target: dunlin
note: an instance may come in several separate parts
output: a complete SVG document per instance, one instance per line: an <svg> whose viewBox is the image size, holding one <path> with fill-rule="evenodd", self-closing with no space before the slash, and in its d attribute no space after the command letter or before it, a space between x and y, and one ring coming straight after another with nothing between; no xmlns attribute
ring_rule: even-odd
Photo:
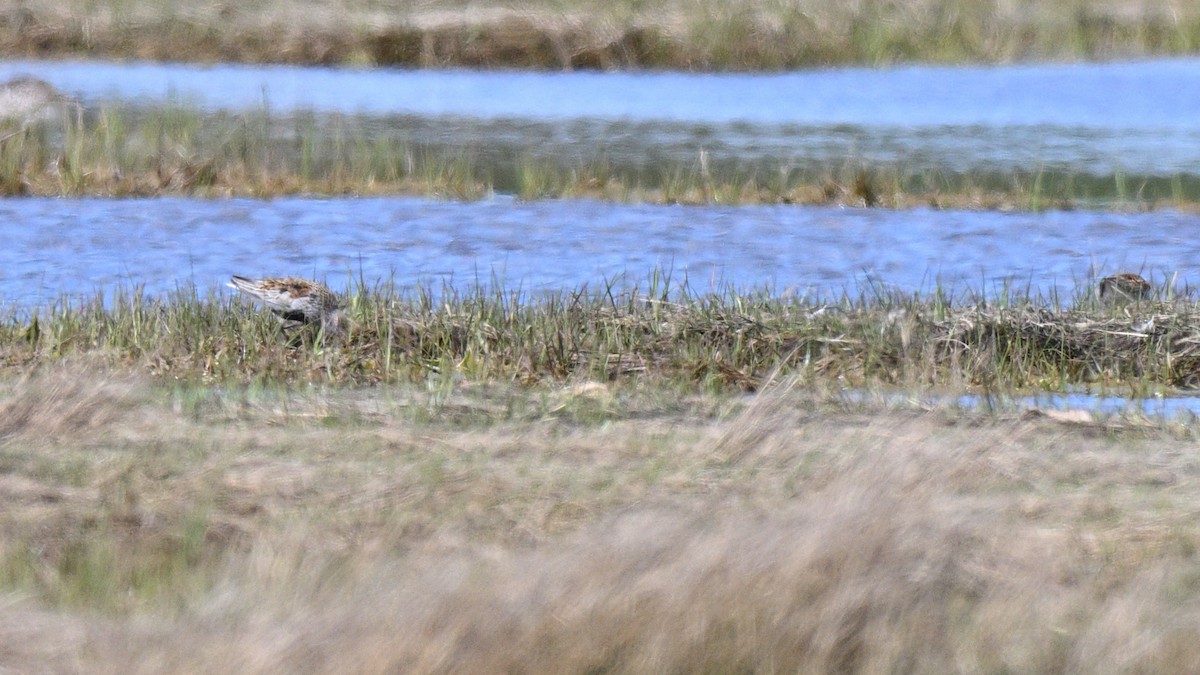
<svg viewBox="0 0 1200 675"><path fill-rule="evenodd" d="M0 120L10 124L15 123L23 127L43 121L54 119L57 110L74 109L78 116L83 108L80 102L64 94L46 81L28 76L18 76L0 84Z"/></svg>
<svg viewBox="0 0 1200 675"><path fill-rule="evenodd" d="M1137 300L1149 298L1152 288L1150 283L1138 274L1130 273L1120 273L1115 275L1102 278L1099 284L1099 293L1101 298L1116 300Z"/></svg>
<svg viewBox="0 0 1200 675"><path fill-rule="evenodd" d="M258 299L266 305L288 326L319 323L327 331L336 330L339 325L341 311L339 297L320 283L292 277L270 278L256 280L234 275L229 286Z"/></svg>

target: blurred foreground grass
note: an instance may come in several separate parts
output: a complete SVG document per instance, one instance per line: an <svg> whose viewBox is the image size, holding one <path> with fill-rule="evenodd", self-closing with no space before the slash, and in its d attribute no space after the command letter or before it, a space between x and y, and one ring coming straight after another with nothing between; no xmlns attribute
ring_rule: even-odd
<svg viewBox="0 0 1200 675"><path fill-rule="evenodd" d="M784 381L752 399L709 394L683 396L641 385L392 387L295 391L230 387L168 387L128 373L75 361L0 385L0 653L8 670L116 672L948 672L1194 672L1200 665L1198 479L1195 424L1127 419L1073 423L949 409L925 410L866 397L849 402L826 398L798 381Z"/></svg>

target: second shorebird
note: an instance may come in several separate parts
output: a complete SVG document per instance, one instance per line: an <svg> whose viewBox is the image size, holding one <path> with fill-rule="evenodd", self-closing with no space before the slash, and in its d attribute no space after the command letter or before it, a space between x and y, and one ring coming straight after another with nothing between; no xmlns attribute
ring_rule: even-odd
<svg viewBox="0 0 1200 675"><path fill-rule="evenodd" d="M1151 284L1140 275L1132 273L1120 273L1115 275L1102 278L1099 284L1099 294L1102 299L1117 301L1140 300L1150 297L1152 289Z"/></svg>
<svg viewBox="0 0 1200 675"><path fill-rule="evenodd" d="M59 114L63 115L74 109L77 127L82 127L83 106L79 101L64 94L48 82L29 76L18 76L0 84L0 127L7 131L0 137L0 141L6 140L22 133L26 128L45 122L55 120Z"/></svg>
<svg viewBox="0 0 1200 675"><path fill-rule="evenodd" d="M285 328L308 324L320 324L327 333L336 331L339 327L341 316L341 304L338 296L321 283L293 277L253 279L234 275L228 285L263 302L284 322Z"/></svg>

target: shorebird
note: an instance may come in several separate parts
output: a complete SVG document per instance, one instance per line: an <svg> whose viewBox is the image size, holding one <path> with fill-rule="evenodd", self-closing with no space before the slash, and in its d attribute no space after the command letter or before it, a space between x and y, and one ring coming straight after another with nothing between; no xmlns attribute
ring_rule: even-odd
<svg viewBox="0 0 1200 675"><path fill-rule="evenodd" d="M1132 273L1120 273L1115 275L1102 278L1099 284L1099 294L1102 299L1123 300L1139 300L1149 298L1152 289L1151 284L1140 275Z"/></svg>
<svg viewBox="0 0 1200 675"><path fill-rule="evenodd" d="M0 84L0 121L7 126L17 125L22 129L40 122L53 120L58 112L71 109L75 110L77 118L82 115L82 104L77 100L64 94L48 82L31 76L18 76ZM7 134L5 138L12 136L20 131Z"/></svg>
<svg viewBox="0 0 1200 675"><path fill-rule="evenodd" d="M327 333L335 331L339 328L341 310L339 297L322 284L312 281L291 277L254 279L233 275L228 285L261 301L284 322L285 328L308 324L320 324Z"/></svg>

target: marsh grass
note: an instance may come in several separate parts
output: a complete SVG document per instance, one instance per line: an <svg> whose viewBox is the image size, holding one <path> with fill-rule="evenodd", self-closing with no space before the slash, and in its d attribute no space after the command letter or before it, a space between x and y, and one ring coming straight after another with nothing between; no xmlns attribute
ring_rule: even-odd
<svg viewBox="0 0 1200 675"><path fill-rule="evenodd" d="M699 149L693 158L647 160L632 156L616 157L599 147L593 154L555 153L509 141L483 146L451 139L429 140L429 123L411 119L386 121L363 117L306 113L279 117L266 108L242 114L208 113L178 100L158 109L95 109L79 120L67 116L62 124L31 127L0 141L0 195L127 196L177 194L201 197L243 196L266 197L303 193L337 195L410 194L469 201L503 192L522 199L587 198L613 201L697 204L835 204L858 207L914 207L1025 210L1092 208L1144 210L1164 206L1186 209L1200 204L1200 177L1193 175L1155 176L1082 174L1063 169L954 172L885 164L871 165L849 157L840 163L778 164L770 159L742 160Z"/></svg>
<svg viewBox="0 0 1200 675"><path fill-rule="evenodd" d="M28 372L63 359L89 356L183 382L260 383L512 382L521 383L629 380L674 383L686 389L755 391L776 377L789 376L844 386L970 386L986 391L1069 388L1082 385L1145 394L1165 388L1200 386L1200 348L1192 337L1200 330L1200 311L1187 294L1124 305L1102 305L1090 290L1071 298L1035 298L1012 288L987 296L937 287L924 294L897 294L872 285L855 295L822 298L730 289L700 292L660 271L638 285L607 285L536 294L483 285L416 289L399 293L389 284L357 284L346 290L349 329L330 336L311 328L285 333L269 313L237 300L184 288L160 298L146 297L138 288L114 290L107 299L64 300L32 312L11 312L0 324L0 359L16 372Z"/></svg>
<svg viewBox="0 0 1200 675"><path fill-rule="evenodd" d="M80 0L36 6L10 0L0 6L0 50L12 56L76 56L184 61L276 62L333 65L515 67L557 69L648 68L746 70L797 68L851 63L875 65L909 61L966 62L1087 59L1194 53L1200 43L1200 10L1187 3L1072 0L1030 4L977 0L864 1L835 4L810 0L784 3L657 0L595 4L539 0L514 8L493 3L427 2L414 5L326 0L298 4L266 0L236 4L211 2L183 4L166 0L133 0L112 6Z"/></svg>
<svg viewBox="0 0 1200 675"><path fill-rule="evenodd" d="M1061 424L1048 420L827 399L799 380L786 380L755 398L678 394L646 386L479 387L461 383L442 393L420 385L352 390L170 387L96 363L69 362L18 381L5 380L0 408L32 411L0 439L0 654L13 670L301 672L895 672L1190 672L1197 667L1197 552L1195 426L1180 422ZM94 410L87 425L71 421L80 408Z"/></svg>

